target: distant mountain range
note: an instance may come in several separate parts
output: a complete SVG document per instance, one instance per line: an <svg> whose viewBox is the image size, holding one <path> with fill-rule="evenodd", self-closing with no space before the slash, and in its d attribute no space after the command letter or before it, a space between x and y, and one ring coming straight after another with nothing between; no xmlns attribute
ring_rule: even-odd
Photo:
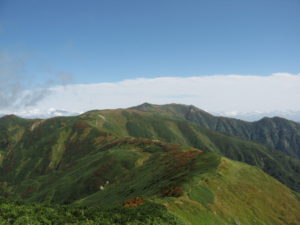
<svg viewBox="0 0 300 225"><path fill-rule="evenodd" d="M73 116L81 114L77 112L71 112L69 111L52 108L48 108L50 109L44 110L34 109L22 111L10 112L1 112L0 110L0 117L2 117L6 115L10 115L13 114L24 118L35 119L42 119L51 118L59 116Z"/></svg>
<svg viewBox="0 0 300 225"><path fill-rule="evenodd" d="M256 224L277 225L296 224L300 221L300 195L299 124L282 118L266 118L253 123L222 117L217 117L193 106L176 104L156 105L146 103L129 109L101 110L93 110L77 116L42 119L25 119L12 115L0 117L0 195L14 199L21 199L27 202L42 202L83 206L100 205L107 208L115 206L136 207L144 201L152 202L163 206L185 224L205 225L210 224Z"/></svg>
<svg viewBox="0 0 300 225"><path fill-rule="evenodd" d="M271 111L267 112L253 111L245 112L233 111L213 112L209 113L216 116L232 118L248 121L250 122L259 120L265 117L279 117L294 121L299 123L300 121L300 111L288 110L284 111ZM22 111L11 112L0 111L0 117L10 114L14 114L24 118L49 118L59 116L72 116L81 114L83 112L73 112L65 110L52 108L51 108L44 110L34 109Z"/></svg>
<svg viewBox="0 0 300 225"><path fill-rule="evenodd" d="M300 111L288 110L284 111L276 111L262 112L258 111L242 112L235 111L229 112L217 112L213 113L214 115L227 117L239 119L249 121L256 121L261 119L265 117L281 117L286 119L295 121L296 122L300 122Z"/></svg>

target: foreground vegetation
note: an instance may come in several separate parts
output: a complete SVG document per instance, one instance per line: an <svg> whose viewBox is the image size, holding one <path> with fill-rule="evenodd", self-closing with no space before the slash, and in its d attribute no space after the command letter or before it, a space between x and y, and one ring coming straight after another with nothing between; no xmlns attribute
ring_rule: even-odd
<svg viewBox="0 0 300 225"><path fill-rule="evenodd" d="M93 207L77 207L62 205L36 204L26 204L22 202L14 202L3 199L0 199L0 225L11 225L9 224L17 225L64 225L68 224L73 225L77 224L86 225L148 225L153 224L160 225L183 225L184 223L179 219L169 212L167 210L164 206L151 202L147 202L137 207L130 207L118 206L113 208Z"/></svg>

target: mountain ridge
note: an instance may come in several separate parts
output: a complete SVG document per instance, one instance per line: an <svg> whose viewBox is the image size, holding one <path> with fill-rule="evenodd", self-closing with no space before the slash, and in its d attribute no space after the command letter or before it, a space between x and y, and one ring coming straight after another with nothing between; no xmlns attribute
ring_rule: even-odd
<svg viewBox="0 0 300 225"><path fill-rule="evenodd" d="M193 122L197 124L222 133L233 136L237 136L252 141L267 145L290 156L300 158L300 124L296 122L279 117L270 118L266 117L254 122L250 122L237 119L215 116L200 109L192 105L173 104L161 105L153 105L145 102L144 104L130 108L142 111L166 113L167 114L177 116L180 118Z"/></svg>
<svg viewBox="0 0 300 225"><path fill-rule="evenodd" d="M98 133L102 135L121 138L126 137L143 138L164 141L168 143L178 144L190 146L223 155L231 159L245 162L251 165L255 165L287 185L294 190L300 191L300 176L297 171L300 170L300 165L299 160L291 158L278 151L273 150L265 146L249 141L219 133L200 126L194 123L177 118L162 114L144 112L133 110L118 109L116 110L95 110L73 117L59 117L43 120L30 120L18 118L10 119L0 119L0 125L2 132L8 130L2 134L2 140L0 140L0 147L11 149L4 151L0 149L3 155L8 154L7 151L15 151L22 146L28 146L25 148L32 148L29 140L37 140L33 146L40 146L41 149L46 148L42 146L53 145L50 141L53 141L69 134L72 130L85 129L90 128L93 133ZM7 156L14 158L12 152ZM44 138L46 142L43 145L41 142ZM49 137L48 132L54 133ZM61 134L60 130L66 130ZM19 164L19 162L14 163Z"/></svg>

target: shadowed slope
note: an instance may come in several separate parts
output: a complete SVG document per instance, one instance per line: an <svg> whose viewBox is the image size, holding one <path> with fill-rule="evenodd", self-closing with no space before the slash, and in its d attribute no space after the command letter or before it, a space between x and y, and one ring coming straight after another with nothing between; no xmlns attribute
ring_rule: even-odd
<svg viewBox="0 0 300 225"><path fill-rule="evenodd" d="M150 112L175 116L198 124L205 127L228 135L241 137L251 141L254 141L269 146L274 149L278 150L290 156L300 158L300 124L292 121L277 117L271 118L264 118L258 121L252 123L230 118L214 116L192 105L171 104L165 105L155 105L146 103L132 108L138 110L146 112Z"/></svg>

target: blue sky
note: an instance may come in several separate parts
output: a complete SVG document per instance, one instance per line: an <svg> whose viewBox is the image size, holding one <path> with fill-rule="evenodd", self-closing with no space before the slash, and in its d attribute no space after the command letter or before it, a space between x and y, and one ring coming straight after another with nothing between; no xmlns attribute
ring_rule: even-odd
<svg viewBox="0 0 300 225"><path fill-rule="evenodd" d="M112 82L140 77L178 76L183 77L219 74L246 74L268 75L278 72L298 73L300 69L300 0L294 0L194 0L125 0L88 0L84 1L74 0L0 0L0 45L2 53L8 55L16 61L21 59L24 63L22 71L27 76L32 76L38 80L47 79L55 73L70 73L73 77L73 83L85 83Z"/></svg>
<svg viewBox="0 0 300 225"><path fill-rule="evenodd" d="M128 107L146 102L161 104L173 102L195 105L210 112L218 112L224 115L236 115L254 112L260 115L282 115L276 112L295 112L300 117L300 0L102 0L0 0L0 113L14 113L23 115L54 111L58 109L74 112L81 112L93 109Z"/></svg>

